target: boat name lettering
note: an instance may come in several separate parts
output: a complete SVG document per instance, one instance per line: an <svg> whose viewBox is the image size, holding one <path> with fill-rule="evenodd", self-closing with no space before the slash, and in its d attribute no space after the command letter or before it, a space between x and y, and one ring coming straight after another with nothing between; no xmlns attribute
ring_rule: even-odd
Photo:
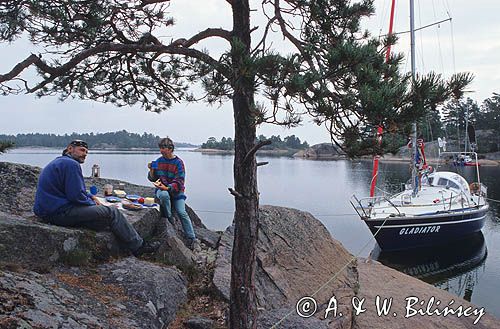
<svg viewBox="0 0 500 329"><path fill-rule="evenodd" d="M415 227L411 228L402 228L400 231L399 235L403 235L420 234L434 233L438 233L440 229L440 225L436 225L438 226Z"/></svg>

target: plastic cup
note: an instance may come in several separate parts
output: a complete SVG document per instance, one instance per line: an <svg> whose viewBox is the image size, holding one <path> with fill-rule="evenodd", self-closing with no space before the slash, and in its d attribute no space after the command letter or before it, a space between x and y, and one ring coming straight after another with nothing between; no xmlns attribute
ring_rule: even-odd
<svg viewBox="0 0 500 329"><path fill-rule="evenodd" d="M95 196L97 194L98 190L98 188L97 187L93 185L94 186L91 186L89 190L91 192L89 193Z"/></svg>

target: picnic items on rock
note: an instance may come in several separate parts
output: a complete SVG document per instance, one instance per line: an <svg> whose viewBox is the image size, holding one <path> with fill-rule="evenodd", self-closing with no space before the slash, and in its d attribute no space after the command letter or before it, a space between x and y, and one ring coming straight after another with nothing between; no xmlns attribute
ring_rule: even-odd
<svg viewBox="0 0 500 329"><path fill-rule="evenodd" d="M144 197L144 205L149 206L155 205L154 204L154 198L150 197L146 197L145 199Z"/></svg>
<svg viewBox="0 0 500 329"><path fill-rule="evenodd" d="M99 190L95 185L92 185L89 189L91 195L95 196Z"/></svg>
<svg viewBox="0 0 500 329"><path fill-rule="evenodd" d="M113 191L113 192L115 195L116 196L120 198L124 198L126 196L126 192L123 190L117 190L119 189Z"/></svg>

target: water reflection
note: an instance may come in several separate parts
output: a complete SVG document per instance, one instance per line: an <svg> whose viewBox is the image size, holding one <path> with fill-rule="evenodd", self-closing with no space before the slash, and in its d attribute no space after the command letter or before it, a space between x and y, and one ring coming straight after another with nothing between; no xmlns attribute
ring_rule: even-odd
<svg viewBox="0 0 500 329"><path fill-rule="evenodd" d="M371 258L379 261L385 265L412 276L471 301L474 287L478 282L478 272L485 272L485 261L487 257L487 249L484 237L482 231L478 233L446 245L438 247L421 248L417 250L390 252L382 251L377 245L371 252Z"/></svg>

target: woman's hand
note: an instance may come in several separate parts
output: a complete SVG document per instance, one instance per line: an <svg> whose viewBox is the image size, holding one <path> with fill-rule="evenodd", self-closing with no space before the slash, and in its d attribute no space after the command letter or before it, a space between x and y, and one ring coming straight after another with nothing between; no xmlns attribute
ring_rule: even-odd
<svg viewBox="0 0 500 329"><path fill-rule="evenodd" d="M153 185L157 188L164 191L168 191L169 189L169 187L164 185L159 179L157 181L153 182Z"/></svg>

